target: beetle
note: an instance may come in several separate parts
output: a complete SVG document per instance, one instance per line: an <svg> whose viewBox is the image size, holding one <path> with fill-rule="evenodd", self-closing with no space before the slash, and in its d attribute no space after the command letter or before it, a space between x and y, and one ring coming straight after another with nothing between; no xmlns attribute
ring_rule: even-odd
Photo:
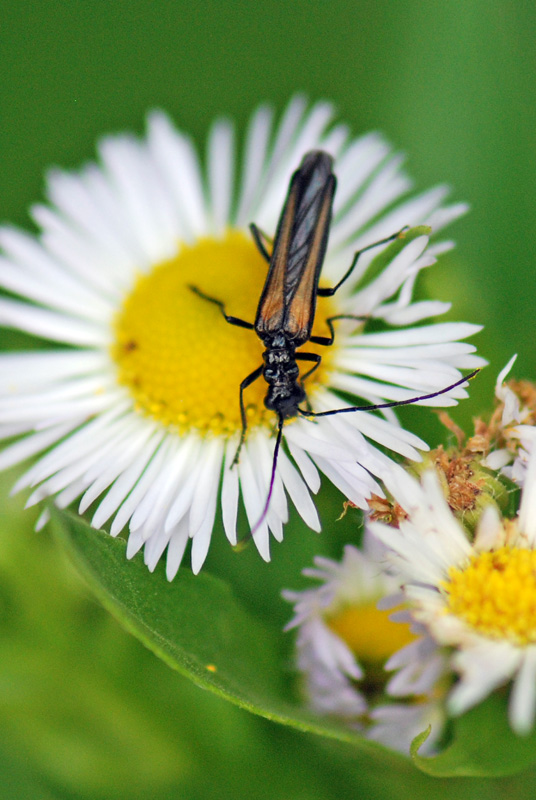
<svg viewBox="0 0 536 800"><path fill-rule="evenodd" d="M331 346L335 338L334 322L339 319L364 320L354 315L337 315L326 319L331 336L312 335L317 297L331 297L351 275L361 255L366 251L404 236L406 228L355 253L349 268L334 287L319 287L320 274L326 251L337 179L333 172L333 158L321 149L306 153L299 167L292 176L288 192L277 227L271 255L264 244L270 240L253 222L249 228L260 252L270 265L260 298L254 323L227 314L222 301L207 294L192 284L189 288L199 297L218 306L225 320L230 324L255 331L264 344L263 363L241 381L239 395L242 427L240 441L231 466L236 466L247 432L247 421L244 399L244 390L262 375L268 385L264 404L277 415L278 423L268 495L261 517L252 530L253 534L266 517L274 486L278 455L285 420L299 416L313 418L356 411L385 409L433 398L449 391L473 377L478 370L439 391L400 401L347 407L320 412L301 407L307 400L304 382L320 365L321 355L295 350L308 342L323 346ZM311 367L301 377L297 361L311 363Z"/></svg>

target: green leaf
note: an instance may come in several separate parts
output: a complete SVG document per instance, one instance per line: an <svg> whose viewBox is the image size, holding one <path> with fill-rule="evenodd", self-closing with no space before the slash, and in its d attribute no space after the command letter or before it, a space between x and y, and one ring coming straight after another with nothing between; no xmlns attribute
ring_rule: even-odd
<svg viewBox="0 0 536 800"><path fill-rule="evenodd" d="M0 758L1 794L2 800L23 800L27 798L33 800L59 800L56 792L46 786L46 781L29 767L26 760L19 754L15 752L11 742L4 741L5 737L3 735L0 741Z"/></svg>
<svg viewBox="0 0 536 800"><path fill-rule="evenodd" d="M129 562L126 558L124 541L92 528L83 519L53 508L52 516L55 533L66 547L74 562L103 604L126 628L169 665L201 686L259 715L298 728L349 742L370 753L388 752L383 748L358 736L340 724L308 714L289 696L288 677L281 669L281 630L270 628L241 606L226 583L205 572L195 577L185 568L171 584L166 579L162 565L151 575L139 554ZM393 755L392 759L407 763L403 756Z"/></svg>
<svg viewBox="0 0 536 800"><path fill-rule="evenodd" d="M345 760L359 754L361 769L386 770L408 777L409 761L402 756L363 738L337 722L310 714L288 692L288 674L282 670L281 630L260 620L239 602L226 582L205 572L195 577L185 568L171 584L166 580L163 564L151 575L139 555L128 562L125 542L93 529L82 518L54 509L52 513L55 532L76 565L105 607L133 634L168 665L189 678L198 685L256 714L292 727L345 743ZM511 775L524 769L536 761L536 735L526 738L516 737L509 728L502 698L495 696L454 722L452 742L439 756L423 758L417 752L429 733L424 732L414 740L411 755L418 770L434 777L494 777Z"/></svg>
<svg viewBox="0 0 536 800"><path fill-rule="evenodd" d="M422 757L418 755L418 750L427 738L430 730L425 731L414 739L411 749L411 755L418 768L429 775L436 777L497 777L511 775L518 773L536 763L536 731L528 736L521 737L513 733L508 722L505 698L502 694L493 694L488 700L476 707L454 722L452 742L445 750L435 757Z"/></svg>

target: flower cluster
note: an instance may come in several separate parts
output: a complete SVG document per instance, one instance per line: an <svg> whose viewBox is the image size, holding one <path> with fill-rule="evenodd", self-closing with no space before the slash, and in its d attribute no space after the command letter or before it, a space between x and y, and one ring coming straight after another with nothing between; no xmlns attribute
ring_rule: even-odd
<svg viewBox="0 0 536 800"><path fill-rule="evenodd" d="M336 714L340 699L346 708L353 707L345 695L352 697L367 735L399 749L407 749L408 739L432 724L431 747L439 741L447 717L460 715L510 681L509 718L512 729L521 736L532 730L536 714L536 451L531 445L536 430L530 404L536 387L528 382L502 384L512 362L500 374L496 390L497 408L487 421L476 419L474 434L467 438L449 422L459 439L454 447L432 451L418 468L394 466L385 480L388 498L373 498L366 522L366 541L375 540L376 553L345 554L340 564L331 563L328 572L307 572L324 581L322 586L286 597L295 603L294 623L299 625L297 665L304 674L309 703L319 711ZM394 637L378 623L373 633L376 648L383 641L387 653L380 662L384 672L382 695L370 694L363 646L354 646L356 631L367 631L367 610L361 623L366 590L361 563L366 557L369 573L375 575L379 614L396 604L400 608L389 619L405 631L409 625L416 638L400 647L400 632ZM352 623L347 629L331 623L342 603L347 617L352 609ZM331 690L328 704L325 700L328 670ZM334 660L333 653L343 650L346 660ZM345 692L339 695L342 673L346 679ZM317 675L324 676L323 692L319 692Z"/></svg>
<svg viewBox="0 0 536 800"><path fill-rule="evenodd" d="M488 425L479 420L478 426L490 452L484 463L490 468L500 470L517 484L523 487L525 480L529 458L536 435L536 387L529 381L504 381L516 359L515 355L499 374L496 386L497 407Z"/></svg>

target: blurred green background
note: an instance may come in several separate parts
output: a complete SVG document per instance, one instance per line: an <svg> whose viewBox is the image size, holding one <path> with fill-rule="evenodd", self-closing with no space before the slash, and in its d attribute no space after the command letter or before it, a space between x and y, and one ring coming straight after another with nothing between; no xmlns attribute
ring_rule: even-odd
<svg viewBox="0 0 536 800"><path fill-rule="evenodd" d="M536 168L533 154L536 125L534 36L536 11L534 3L474 0L427 3L417 0L251 2L107 2L90 0L32 3L9 0L2 11L0 219L30 227L26 208L42 196L42 173L52 163L71 168L93 157L95 140L104 133L125 129L142 132L146 110L161 106L203 146L206 129L216 114L232 115L242 131L253 107L265 100L280 110L298 89L313 99L330 98L356 133L378 128L408 157L407 166L420 190L442 181L455 187L454 199L470 202L473 211L448 232L459 242L456 251L426 275L426 294L454 302L450 318L486 324L486 330L474 340L491 365L471 386L471 399L452 415L463 425L488 404L497 372L518 351L517 377L536 377L533 331ZM353 771L319 740L254 717L197 688L168 669L117 626L95 603L48 536L31 534L32 515L22 514L20 502L4 501L0 516L0 798L231 798L240 793L256 798L414 797L532 796L533 774L486 783L474 780L437 781L410 770L401 783L356 762ZM207 567L234 580L237 593L263 614L268 606L283 624L290 610L279 598L279 588L300 586L299 572L317 552L338 553L353 524L347 521L318 537L292 526L269 567L250 551L239 559L223 544L215 542ZM411 409L404 412L409 424L433 444L441 430L431 414L417 421ZM324 496L323 521L336 519L341 500L328 492ZM7 476L0 487L4 499L14 476Z"/></svg>

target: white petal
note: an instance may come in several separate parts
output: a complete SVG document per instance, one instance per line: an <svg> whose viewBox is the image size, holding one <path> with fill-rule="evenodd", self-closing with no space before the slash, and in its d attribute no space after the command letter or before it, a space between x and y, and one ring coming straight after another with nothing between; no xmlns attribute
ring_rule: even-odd
<svg viewBox="0 0 536 800"><path fill-rule="evenodd" d="M236 545L237 541L237 533L236 529L239 495L239 487L238 470L236 466L232 466L238 442L235 438L227 443L225 460L223 469L223 473L221 493L222 517L225 533L232 546Z"/></svg>
<svg viewBox="0 0 536 800"><path fill-rule="evenodd" d="M478 523L474 544L475 552L483 552L491 550L497 545L502 528L502 523L497 509L493 506L487 506L482 513Z"/></svg>
<svg viewBox="0 0 536 800"><path fill-rule="evenodd" d="M92 519L92 526L99 528L116 512L119 506L127 495L136 484L143 472L147 467L155 451L162 440L163 432L157 432L139 453L126 470L119 475L111 487L103 501L99 505Z"/></svg>
<svg viewBox="0 0 536 800"><path fill-rule="evenodd" d="M96 165L89 165L78 176L57 169L50 170L47 176L47 193L53 204L59 209L67 227L84 235L87 240L92 240L102 249L107 251L111 257L111 262L118 261L122 263L135 257L135 252L130 249L127 223L103 173Z"/></svg>
<svg viewBox="0 0 536 800"><path fill-rule="evenodd" d="M256 467L255 463L251 460L248 447L248 442L246 442L242 450L238 467L243 500L248 520L251 528L252 528L258 523L261 516L266 498L261 497L255 477L254 471ZM253 536L254 541L261 556L266 561L270 561L269 540L269 534L266 519L258 527Z"/></svg>
<svg viewBox="0 0 536 800"><path fill-rule="evenodd" d="M52 351L4 353L0 354L0 393L10 396L28 391L41 391L49 384L53 385L67 378L72 378L104 371L108 364L108 360L101 352L90 350L78 350L74 351Z"/></svg>
<svg viewBox="0 0 536 800"><path fill-rule="evenodd" d="M104 346L108 344L109 336L107 331L89 323L69 316L32 306L28 304L9 299L0 298L0 324L6 327L20 330L47 339L72 345L91 346Z"/></svg>
<svg viewBox="0 0 536 800"><path fill-rule="evenodd" d="M193 536L191 554L192 572L197 575L204 563L210 545L212 530L213 530L217 499L217 486L215 486L212 492L207 499L207 503L205 511L205 517Z"/></svg>
<svg viewBox="0 0 536 800"><path fill-rule="evenodd" d="M218 437L211 440L206 440L203 457L203 468L198 477L198 481L192 501L192 506L190 512L190 525L189 532L191 537L196 536L198 529L205 523L209 507L212 508L211 514L213 520L217 492L221 473L223 453L223 442Z"/></svg>
<svg viewBox="0 0 536 800"><path fill-rule="evenodd" d="M127 281L140 259L133 260L126 255L122 259L113 257L108 249L102 250L77 231L49 207L38 205L31 208L32 216L42 229L41 243L48 256L62 269L78 283L110 299L116 298L122 287L127 286Z"/></svg>
<svg viewBox="0 0 536 800"><path fill-rule="evenodd" d="M88 319L93 322L107 321L113 309L111 305L95 294L87 291L82 291L77 286L75 291L69 289L69 285L63 285L60 290L49 282L45 282L41 276L36 277L26 274L6 259L0 258L0 285L11 292L27 298L39 304L44 305L56 310L62 311Z"/></svg>
<svg viewBox="0 0 536 800"><path fill-rule="evenodd" d="M390 147L376 132L361 137L351 143L337 161L335 168L338 176L338 183L334 206L335 212L335 225L348 210L346 207L351 198L355 196L370 176L384 160L389 153Z"/></svg>
<svg viewBox="0 0 536 800"><path fill-rule="evenodd" d="M200 441L197 436L189 436L181 440L171 440L171 451L164 470L158 482L153 485L138 505L130 521L130 530L134 531L143 526L149 531L162 526L171 504L178 493L184 479L185 474L191 463L195 463L199 452Z"/></svg>
<svg viewBox="0 0 536 800"><path fill-rule="evenodd" d="M482 330L482 326L465 323L459 323L451 322L417 327L406 330L383 332L375 334L367 334L362 337L363 343L368 346L391 347L428 344L449 343L468 338Z"/></svg>
<svg viewBox="0 0 536 800"><path fill-rule="evenodd" d="M104 138L99 145L99 151L117 199L118 205L124 208L130 220L130 236L142 253L145 263L153 264L173 254L175 247L174 238L168 234L164 239L156 213L163 203L154 174L148 167L142 146L133 137L122 136Z"/></svg>
<svg viewBox="0 0 536 800"><path fill-rule="evenodd" d="M175 527L180 520L187 514L192 504L192 499L196 490L197 483L204 467L204 462L205 454L201 449L197 460L190 465L190 471L185 480L180 482L178 486L178 493L171 505L165 519L165 527L168 531Z"/></svg>
<svg viewBox="0 0 536 800"><path fill-rule="evenodd" d="M133 489L117 511L110 528L110 532L112 536L116 536L122 530L151 488L158 482L167 462L169 458L170 446L169 440L163 442L156 451L144 472Z"/></svg>
<svg viewBox="0 0 536 800"><path fill-rule="evenodd" d="M424 223L431 227L434 233L440 230L444 227L450 224L461 216L465 215L470 210L470 206L466 203L461 202L435 209L426 219Z"/></svg>
<svg viewBox="0 0 536 800"><path fill-rule="evenodd" d="M151 427L147 426L133 431L131 436L120 450L114 441L114 452L110 453L104 462L105 467L103 470L103 464L96 463L84 476L89 485L80 502L79 513L84 513L95 500L120 476L133 464L137 464L141 454L142 463L148 456L144 449L152 433ZM111 500L117 499L118 505L123 498L118 491L113 493ZM106 504L110 503L109 499Z"/></svg>
<svg viewBox="0 0 536 800"><path fill-rule="evenodd" d="M69 423L56 426L50 429L37 433L29 435L6 448L0 454L0 470L6 469L28 458L41 452L62 438L73 430L77 425L79 421L70 421Z"/></svg>
<svg viewBox="0 0 536 800"><path fill-rule="evenodd" d="M166 574L168 581L171 581L175 576L180 566L188 540L188 530L187 525L183 520L172 534L168 547L166 566Z"/></svg>
<svg viewBox="0 0 536 800"><path fill-rule="evenodd" d="M456 654L455 665L462 675L461 679L456 685L449 696L448 705L450 711L457 716L478 703L492 691L507 682L518 667L520 660L520 651L506 642L498 642L490 643L486 642L469 649L465 649Z"/></svg>
<svg viewBox="0 0 536 800"><path fill-rule="evenodd" d="M515 679L511 694L509 706L509 719L513 729L518 735L527 735L533 727L536 708L536 647L532 645L525 648L525 653L518 674Z"/></svg>
<svg viewBox="0 0 536 800"><path fill-rule="evenodd" d="M166 532L163 528L159 528L145 543L144 550L144 561L150 572L153 572L156 566L168 544L173 533L172 531Z"/></svg>
<svg viewBox="0 0 536 800"><path fill-rule="evenodd" d="M525 478L519 511L519 529L526 535L531 546L536 546L536 448L533 448Z"/></svg>
<svg viewBox="0 0 536 800"><path fill-rule="evenodd" d="M180 237L188 242L194 241L194 237L207 235L207 213L201 177L201 169L195 148L190 138L177 132L166 115L160 112L151 112L148 121L149 146L153 159L160 171L161 178L167 181L170 193L174 200L177 218L181 223Z"/></svg>
<svg viewBox="0 0 536 800"><path fill-rule="evenodd" d="M367 499L372 493L373 489L358 483L355 475L348 474L348 472L344 471L341 464L318 456L314 459L320 469L341 492L344 496L360 508L367 508ZM375 483L374 488L378 488Z"/></svg>
<svg viewBox="0 0 536 800"><path fill-rule="evenodd" d="M312 500L306 485L283 451L280 451L278 466L285 488L288 492L298 512L307 525L314 530L320 532L321 526L316 507Z"/></svg>
<svg viewBox="0 0 536 800"><path fill-rule="evenodd" d="M242 168L243 178L235 221L235 225L239 228L245 227L252 221L251 214L259 191L259 187L265 167L266 157L273 117L273 111L270 107L262 105L252 115L247 131Z"/></svg>
<svg viewBox="0 0 536 800"><path fill-rule="evenodd" d="M396 226L377 224L364 235L355 238L356 231L360 231L379 213L410 188L411 184L408 178L400 169L403 158L399 156L394 156L385 161L356 201L350 206L344 219L334 229L331 236L331 243L333 247L338 247L345 243L354 250L359 249L394 233L402 228L405 223ZM383 232L378 235L379 226ZM347 241L354 237L352 241Z"/></svg>
<svg viewBox="0 0 536 800"><path fill-rule="evenodd" d="M305 451L300 447L287 438L286 443L290 452L300 471L305 482L312 492L316 494L320 487L321 480L317 469Z"/></svg>
<svg viewBox="0 0 536 800"><path fill-rule="evenodd" d="M214 233L219 237L223 234L230 221L230 212L233 188L234 168L234 153L233 128L231 123L225 119L217 122L212 126L209 137L208 146L208 192Z"/></svg>

